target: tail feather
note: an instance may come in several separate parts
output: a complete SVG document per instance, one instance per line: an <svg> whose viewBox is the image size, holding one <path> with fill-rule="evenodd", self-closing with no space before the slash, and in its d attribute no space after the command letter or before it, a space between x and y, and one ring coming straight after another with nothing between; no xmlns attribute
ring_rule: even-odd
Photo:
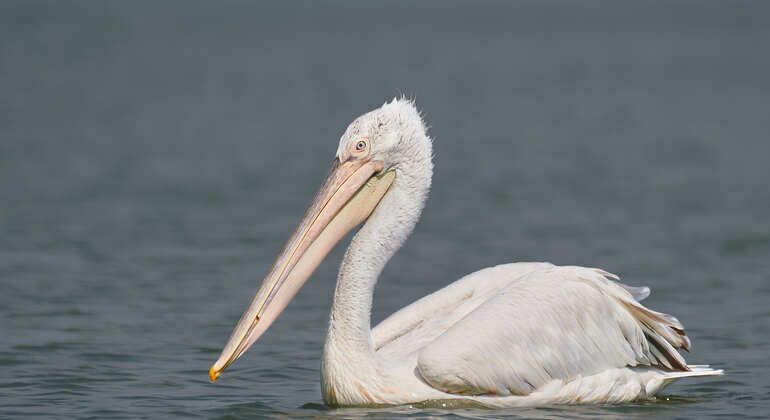
<svg viewBox="0 0 770 420"><path fill-rule="evenodd" d="M631 287L619 282L619 277L600 269L590 269L595 273L599 274L607 287L604 291L617 300L634 320L643 335L640 341L638 336L632 336L633 342L642 351L636 351L638 366L656 366L667 372L662 377L657 375L656 382L666 384L683 377L721 375L724 371L712 369L706 365L688 365L678 350L690 351L691 343L680 321L674 316L647 308L639 302L649 296L650 290L646 287Z"/></svg>
<svg viewBox="0 0 770 420"><path fill-rule="evenodd" d="M675 381L683 378L694 377L719 376L723 375L724 371L721 369L713 369L708 366L710 365L688 365L689 371L678 371L666 372L665 376L662 379L662 383L660 389L662 389Z"/></svg>
<svg viewBox="0 0 770 420"><path fill-rule="evenodd" d="M711 365L688 365L689 371L679 371L667 372L666 375L667 377L671 377L675 379L686 377L715 376L719 376L724 374L724 371L721 369L714 369L709 366Z"/></svg>

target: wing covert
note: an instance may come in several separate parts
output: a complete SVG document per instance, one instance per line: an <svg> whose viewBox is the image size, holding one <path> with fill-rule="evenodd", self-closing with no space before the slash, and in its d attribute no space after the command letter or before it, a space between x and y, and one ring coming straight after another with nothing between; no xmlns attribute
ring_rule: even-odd
<svg viewBox="0 0 770 420"><path fill-rule="evenodd" d="M615 276L597 269L552 266L537 270L512 283L470 313L422 349L418 357L417 372L426 383L445 392L468 395L525 395L555 379L567 380L625 366L649 365L674 370L688 370L686 363L676 349L689 347L689 341L676 318L644 308L631 293L640 297L646 294L612 281Z"/></svg>

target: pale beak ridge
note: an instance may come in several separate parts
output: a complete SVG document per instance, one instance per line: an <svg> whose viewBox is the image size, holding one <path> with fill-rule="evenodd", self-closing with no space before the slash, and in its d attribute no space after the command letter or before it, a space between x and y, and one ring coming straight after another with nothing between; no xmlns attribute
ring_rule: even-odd
<svg viewBox="0 0 770 420"><path fill-rule="evenodd" d="M240 319L219 358L209 369L209 378L213 383L223 371L236 360L264 333L288 304L334 246L353 228L367 219L385 194L395 178L395 171L383 171L383 163L374 160L358 159L341 163L336 160L329 175L305 214L297 229L289 240L260 287L251 303Z"/></svg>

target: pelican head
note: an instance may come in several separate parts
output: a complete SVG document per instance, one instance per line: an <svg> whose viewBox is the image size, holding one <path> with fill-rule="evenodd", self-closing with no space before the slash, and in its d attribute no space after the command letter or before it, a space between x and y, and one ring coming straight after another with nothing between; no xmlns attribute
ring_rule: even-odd
<svg viewBox="0 0 770 420"><path fill-rule="evenodd" d="M219 358L210 368L209 377L213 381L236 360L267 330L336 244L351 230L368 219L394 184L398 182L410 182L409 171L404 169L419 157L430 173L430 140L425 133L425 126L413 102L403 99L395 99L381 107L359 117L351 123L341 138L331 170L304 216L265 278L252 301L237 324Z"/></svg>

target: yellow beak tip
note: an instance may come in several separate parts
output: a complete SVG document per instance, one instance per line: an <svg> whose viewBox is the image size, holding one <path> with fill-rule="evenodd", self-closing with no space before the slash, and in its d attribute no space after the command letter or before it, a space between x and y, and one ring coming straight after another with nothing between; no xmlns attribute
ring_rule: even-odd
<svg viewBox="0 0 770 420"><path fill-rule="evenodd" d="M216 382L217 379L221 373L221 371L217 370L216 370L214 366L212 366L209 371L209 376L210 380L212 383Z"/></svg>

